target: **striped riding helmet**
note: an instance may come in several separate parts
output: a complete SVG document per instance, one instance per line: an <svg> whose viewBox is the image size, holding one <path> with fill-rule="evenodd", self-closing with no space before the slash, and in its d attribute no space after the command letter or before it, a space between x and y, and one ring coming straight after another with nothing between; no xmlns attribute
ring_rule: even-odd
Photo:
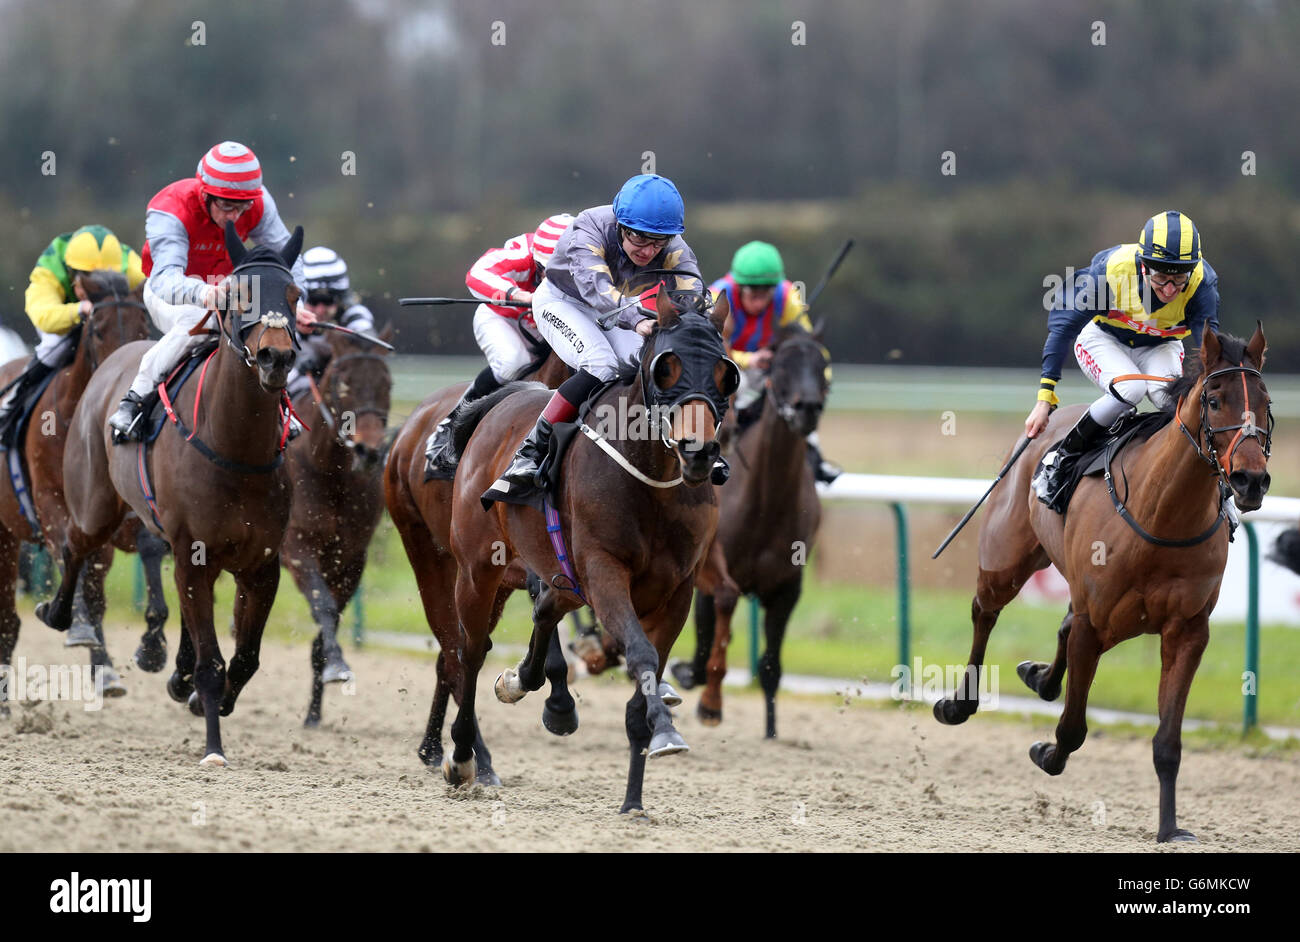
<svg viewBox="0 0 1300 942"><path fill-rule="evenodd" d="M253 200L260 194L262 187L262 175L258 159L248 147L234 141L225 141L211 148L200 161L196 173L203 193L217 198L235 201Z"/></svg>
<svg viewBox="0 0 1300 942"><path fill-rule="evenodd" d="M322 246L308 248L302 255L304 270L304 284L309 292L320 291L327 291L341 297L350 287L347 264L333 249Z"/></svg>
<svg viewBox="0 0 1300 942"><path fill-rule="evenodd" d="M1181 273L1194 269L1201 259L1201 242L1198 230L1189 217L1179 211L1166 211L1157 214L1147 221L1139 238L1140 257L1149 268L1162 273Z"/></svg>
<svg viewBox="0 0 1300 942"><path fill-rule="evenodd" d="M575 219L571 214L561 213L549 217L540 224L534 234L532 249L533 258L538 266L543 269L547 266L556 248L559 239Z"/></svg>
<svg viewBox="0 0 1300 942"><path fill-rule="evenodd" d="M124 271L126 258L123 247L117 237L108 229L99 225L87 225L76 230L67 241L63 261L66 268L86 272L102 269L117 271Z"/></svg>

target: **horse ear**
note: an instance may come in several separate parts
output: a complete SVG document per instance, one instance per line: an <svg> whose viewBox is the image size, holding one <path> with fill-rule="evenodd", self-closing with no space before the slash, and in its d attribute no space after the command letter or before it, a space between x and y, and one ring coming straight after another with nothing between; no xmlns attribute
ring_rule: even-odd
<svg viewBox="0 0 1300 942"><path fill-rule="evenodd" d="M1217 333L1207 325L1203 332L1200 356L1206 371L1211 370L1216 363L1220 360L1222 353L1221 345Z"/></svg>
<svg viewBox="0 0 1300 942"><path fill-rule="evenodd" d="M1262 330L1262 322L1257 320L1257 327L1245 350L1246 356L1255 364L1256 368L1262 370L1264 365L1264 354L1267 348L1265 337Z"/></svg>
<svg viewBox="0 0 1300 942"><path fill-rule="evenodd" d="M725 291L720 291L713 304L709 319L719 334L725 336L724 329L730 313L729 302Z"/></svg>
<svg viewBox="0 0 1300 942"><path fill-rule="evenodd" d="M661 329L668 329L675 325L680 319L680 313L668 293L665 284L661 281L656 300L657 321Z"/></svg>
<svg viewBox="0 0 1300 942"><path fill-rule="evenodd" d="M238 236L233 222L227 221L225 229L225 236L227 252L234 266L239 266L247 253L246 249L242 241Z"/></svg>
<svg viewBox="0 0 1300 942"><path fill-rule="evenodd" d="M288 242L280 252L280 254L286 266L291 268L301 252L304 235L303 228L300 224L295 229L293 234Z"/></svg>
<svg viewBox="0 0 1300 942"><path fill-rule="evenodd" d="M822 317L814 323L812 337L819 343L824 343L824 337L827 324L826 318Z"/></svg>
<svg viewBox="0 0 1300 942"><path fill-rule="evenodd" d="M394 328L392 322L388 321L378 335L379 339L390 344L394 333Z"/></svg>

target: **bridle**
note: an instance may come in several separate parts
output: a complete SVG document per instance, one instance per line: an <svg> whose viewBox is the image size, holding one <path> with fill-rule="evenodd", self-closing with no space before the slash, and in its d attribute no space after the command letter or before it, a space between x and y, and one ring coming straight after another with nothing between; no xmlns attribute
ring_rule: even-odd
<svg viewBox="0 0 1300 942"><path fill-rule="evenodd" d="M117 309L116 319L119 339L124 341L126 333L126 327L123 321L122 307L133 307L148 311L146 307L141 301L120 295L116 285L113 286L113 298L103 298L92 303L92 314L104 308L113 307ZM87 319L86 325L88 329L86 333L87 357L92 371L97 370L101 362L93 341L101 336L93 319Z"/></svg>
<svg viewBox="0 0 1300 942"><path fill-rule="evenodd" d="M319 385L309 376L309 385L314 399L327 427L333 431L339 444L348 449L355 449L357 444L353 439L342 434L342 427L337 418L340 404L333 395L334 389L335 370L341 364L351 361L364 360L384 362L386 358L377 354L360 352L339 355L330 361L328 368ZM374 405L367 405L348 410L356 417L364 415L376 415L386 428L388 420L388 410ZM327 395L321 387L327 387L331 395Z"/></svg>
<svg viewBox="0 0 1300 942"><path fill-rule="evenodd" d="M1262 378L1260 371L1248 366L1234 366L1217 370L1202 378L1200 396L1200 424L1197 436L1193 436L1182 420L1181 415L1184 398L1180 395L1175 412L1175 420L1179 429L1189 441L1199 457L1210 466L1218 480L1219 512L1209 528L1197 536L1182 540L1168 540L1151 535L1134 520L1114 486L1111 470L1114 453L1114 442L1107 448L1104 459L1104 473L1108 491L1117 512L1133 530L1148 542L1161 546L1184 547L1197 545L1212 537L1228 516L1227 506L1232 488L1228 479L1231 472L1231 460L1237 449L1248 438L1254 438L1260 443L1266 460L1270 455L1274 422L1270 401L1266 401L1266 427L1262 429L1249 419L1241 424L1215 428L1211 426L1209 416L1209 383L1216 378L1235 373L1241 374L1244 403L1249 406L1249 392L1246 386L1246 375ZM1135 379L1169 382L1174 378L1136 374L1126 374L1113 378L1109 385L1111 394L1122 401L1128 402L1114 390L1115 383ZM1214 444L1214 436L1231 431L1236 432L1226 454L1220 456Z"/></svg>
<svg viewBox="0 0 1300 942"><path fill-rule="evenodd" d="M232 313L231 299L228 293L226 310L217 312L219 331L228 344L250 369L256 365L256 354L261 345L257 343L251 351L243 337L260 324L259 340L266 331L272 329L284 329L288 332L295 347L300 347L293 316L280 311L268 310L255 319L246 320L238 307L234 307L234 315L240 322L237 328L232 325L228 328L227 323ZM286 265L270 260L256 260L236 266L230 273L228 279L243 271L254 269L267 268L284 272L292 281L293 273Z"/></svg>
<svg viewBox="0 0 1300 942"><path fill-rule="evenodd" d="M767 382L765 386L765 395L771 402L781 419L794 430L798 411L794 405L783 400L777 391L775 383ZM816 343L826 363L830 362L829 351L809 335L807 335L812 342ZM772 361L764 375L770 378L772 369L775 364L775 352ZM778 349L783 348L800 334L795 337L781 343ZM829 380L825 380L825 394L829 394ZM820 405L824 407L825 395Z"/></svg>

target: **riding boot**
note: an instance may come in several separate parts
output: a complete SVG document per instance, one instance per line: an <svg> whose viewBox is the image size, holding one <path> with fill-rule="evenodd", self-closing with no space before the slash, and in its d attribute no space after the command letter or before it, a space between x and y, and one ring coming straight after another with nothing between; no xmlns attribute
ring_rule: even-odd
<svg viewBox="0 0 1300 942"><path fill-rule="evenodd" d="M109 419L109 424L113 430L113 440L116 445L142 438L140 434L143 423L143 398L133 391L128 391L116 411Z"/></svg>
<svg viewBox="0 0 1300 942"><path fill-rule="evenodd" d="M1082 455L1100 442L1106 433L1106 428L1095 421L1086 411L1078 422L1056 446L1043 457L1038 474L1033 483L1035 493L1039 500L1060 513L1064 513L1066 507L1062 504L1063 492L1071 477L1070 470Z"/></svg>
<svg viewBox="0 0 1300 942"><path fill-rule="evenodd" d="M0 408L0 447L8 447L12 445L13 425L21 414L23 403L29 392L39 384L54 368L33 357L16 380L11 391Z"/></svg>
<svg viewBox="0 0 1300 942"><path fill-rule="evenodd" d="M840 467L826 460L823 456L817 443L811 440L807 440L807 456L814 475L814 481L829 484L834 482L843 471Z"/></svg>
<svg viewBox="0 0 1300 942"><path fill-rule="evenodd" d="M476 378L450 412L437 426L427 441L425 481L433 479L453 480L460 456L455 452L452 431L452 427L467 405L489 394L500 387L490 367L486 367Z"/></svg>

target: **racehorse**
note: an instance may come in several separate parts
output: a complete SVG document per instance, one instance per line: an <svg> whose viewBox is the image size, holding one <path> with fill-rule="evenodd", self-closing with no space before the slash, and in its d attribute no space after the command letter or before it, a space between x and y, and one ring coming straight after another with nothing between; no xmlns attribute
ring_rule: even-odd
<svg viewBox="0 0 1300 942"><path fill-rule="evenodd" d="M1139 634L1160 635L1159 725L1153 741L1153 756L1160 787L1158 841L1193 841L1195 835L1176 826L1175 785L1181 757L1181 726L1190 685L1209 637L1209 617L1218 598L1229 547L1228 495L1242 511L1258 509L1270 483L1267 468L1272 423L1268 394L1261 376L1266 341L1260 326L1248 342L1206 329L1198 358L1192 356L1168 390L1177 403L1171 421L1144 442L1108 457L1106 479L1082 478L1063 518L1039 502L1030 491L1032 473L1044 453L1077 421L1081 408L1059 409L1021 462L993 488L980 535L977 591L972 603L973 643L961 691L934 704L935 718L948 725L963 723L978 707L979 672L990 633L1002 608L1015 597L1033 572L1054 563L1070 584L1071 604L1060 628L1054 662L1022 662L1016 672L1044 700L1057 698L1068 665L1065 705L1052 745L1036 741L1030 749L1031 760L1051 776L1062 773L1069 755L1081 747L1087 732L1085 709L1100 654Z"/></svg>
<svg viewBox="0 0 1300 942"><path fill-rule="evenodd" d="M450 696L460 703L464 684L461 660L455 655L460 643L460 629L454 605L456 568L450 538L453 482L436 478L425 481L424 445L434 429L450 413L469 384L462 382L438 391L426 398L404 423L392 445L384 472L385 501L413 568L428 623L439 643L435 688L428 725L417 755L427 766L440 767L443 761L442 729ZM558 736L577 731L577 708L567 686L567 665L556 635L547 651L546 674L553 688L543 710L543 725ZM552 351L544 358L538 356L521 374L552 388L564 380L571 371ZM506 566L499 591L501 607L513 590L530 588L527 570L518 558ZM491 765L491 755L476 730L476 780L482 784L501 784Z"/></svg>
<svg viewBox="0 0 1300 942"><path fill-rule="evenodd" d="M148 344L134 343L120 349L96 371L74 416L63 468L71 519L62 553L64 575L54 599L37 608L37 615L56 630L66 630L71 614L72 577L87 557L105 543L129 508L172 545L183 630L167 692L206 720L206 749L201 765L226 766L218 719L231 713L240 692L258 668L261 636L280 580L279 550L290 516L291 481L280 450L289 426L282 413L285 383L295 359L295 309L299 294L289 271L303 244L300 226L281 253L262 246L247 251L228 223L225 240L237 287L249 282L255 290L232 292L227 309L215 312L219 340L195 382L186 384L168 411L175 430L164 429L151 448L112 445L107 418L134 376ZM237 589L234 606L236 648L228 670L219 650L213 618L213 584L223 570L233 573Z"/></svg>
<svg viewBox="0 0 1300 942"><path fill-rule="evenodd" d="M764 610L765 649L759 661L759 680L765 696L765 737L776 738L775 699L782 672L779 654L790 616L801 594L804 567L820 522L820 507L807 454L806 437L816 430L830 388L826 374L829 358L818 333L790 327L776 334L774 352L764 385L764 400L760 418L741 432L735 444L732 477L722 489L718 538L731 582L722 583L729 590L715 598L705 587L698 594L695 607L697 644L693 662L674 665L673 676L687 688L706 683L696 710L699 720L706 725L718 725L722 719L722 688L733 615L739 592L756 595Z"/></svg>
<svg viewBox="0 0 1300 942"><path fill-rule="evenodd" d="M505 468L550 395L545 388L510 385L471 405L453 431L462 459L453 487L451 550L457 567L454 603L461 632L452 654L461 662L459 710L451 730L455 750L442 761L443 774L453 786L475 779L475 682L501 609L505 564L519 557L539 579L530 645L518 668L503 671L494 687L502 702L515 702L545 682L556 623L567 613L589 602L602 626L619 640L636 683L624 715L631 761L622 812L641 809L645 759L688 751L658 690L663 666L689 611L694 581L717 526L717 505L713 487L705 487L719 451L715 430L740 379L735 364L726 358L720 332L727 314L725 300L710 306L708 293L669 292L661 286L656 299L657 321L637 360L590 401L587 415L622 416L632 419L621 435L608 436L588 425L565 454L550 497L552 521L535 507L495 504L484 514L479 498Z"/></svg>
<svg viewBox="0 0 1300 942"><path fill-rule="evenodd" d="M384 509L381 470L392 383L386 356L388 349L332 331L325 336L333 354L317 386L314 380L295 402L295 411L313 421L286 451L294 495L289 526L281 550L281 560L309 604L318 632L311 649L312 688L305 726L319 726L324 684L347 682L353 678L337 639L338 618L358 588L365 565L368 545ZM379 337L386 342L392 332L389 327Z"/></svg>
<svg viewBox="0 0 1300 942"><path fill-rule="evenodd" d="M93 372L118 346L148 337L148 324L139 293L129 292L125 276L120 271L100 270L75 276L93 305L91 315L79 327L76 351L71 362L56 373L37 401L21 442L17 444L27 473L31 506L40 525L40 536L54 552L61 546L68 516L63 489L62 463L68 427L77 404ZM0 487L0 666L9 666L19 631L19 618L14 608L14 587L23 540L31 540L35 534L12 487ZM91 665L104 668L104 693L111 696L125 693L105 647L102 629L104 609L103 582L113 554L112 546L106 546L83 566L75 597L75 619L90 650ZM17 359L0 368L0 385L8 384L20 373L27 361ZM150 611L156 616L160 604L165 618L165 601L151 592ZM120 536L124 544L131 537L128 531Z"/></svg>

